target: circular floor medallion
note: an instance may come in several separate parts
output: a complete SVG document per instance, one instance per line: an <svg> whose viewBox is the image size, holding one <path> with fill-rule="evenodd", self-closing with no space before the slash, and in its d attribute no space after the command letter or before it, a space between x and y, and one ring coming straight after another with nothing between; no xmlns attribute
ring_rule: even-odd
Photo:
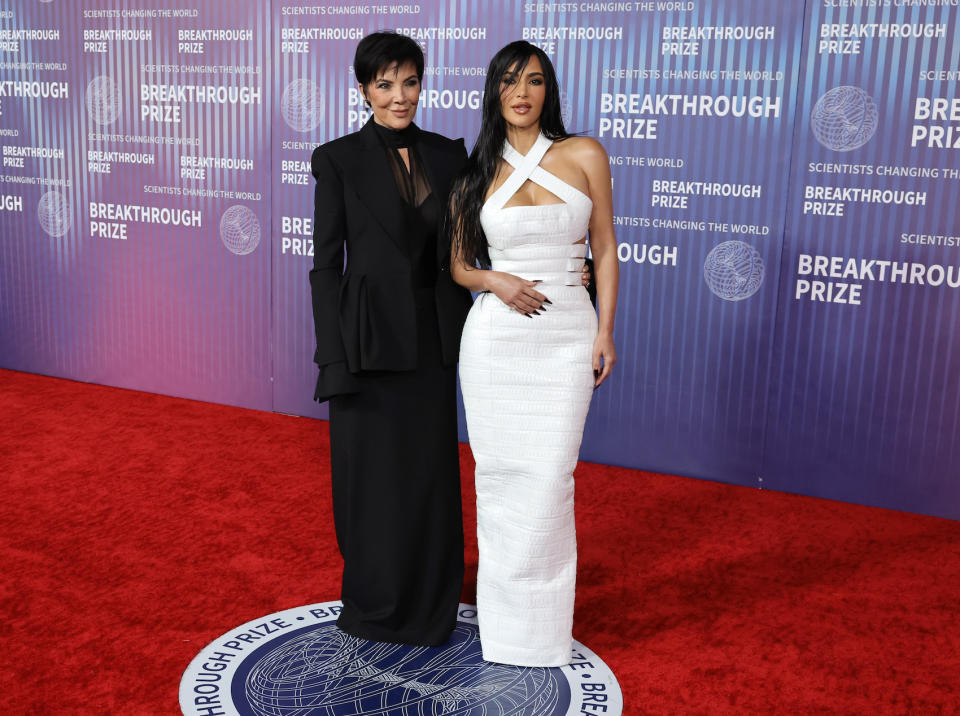
<svg viewBox="0 0 960 716"><path fill-rule="evenodd" d="M370 642L346 635L334 626L341 603L329 602L280 611L237 627L206 646L185 671L180 684L180 706L186 716L236 715L241 716L355 716L370 714L397 716L455 715L488 716L562 716L585 713L622 714L622 695L614 674L591 650L575 641L571 664L561 668L512 667L482 661L475 607L461 604L457 627L447 644L438 648L414 647Z"/></svg>

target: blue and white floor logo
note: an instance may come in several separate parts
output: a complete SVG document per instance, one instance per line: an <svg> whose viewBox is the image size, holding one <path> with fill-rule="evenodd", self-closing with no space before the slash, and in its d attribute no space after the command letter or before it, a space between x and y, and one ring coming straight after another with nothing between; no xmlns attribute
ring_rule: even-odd
<svg viewBox="0 0 960 716"><path fill-rule="evenodd" d="M358 716L365 713L386 716L468 715L473 716L560 716L593 712L614 716L622 714L622 694L613 673L593 652L576 642L570 665L560 668L524 668L489 663L482 660L474 607L461 605L457 627L445 646L434 648L405 646L365 641L342 633L335 624L341 603L329 602L287 610L245 624L212 642L196 657L184 673L180 687L180 707L186 716L234 715L239 716Z"/></svg>

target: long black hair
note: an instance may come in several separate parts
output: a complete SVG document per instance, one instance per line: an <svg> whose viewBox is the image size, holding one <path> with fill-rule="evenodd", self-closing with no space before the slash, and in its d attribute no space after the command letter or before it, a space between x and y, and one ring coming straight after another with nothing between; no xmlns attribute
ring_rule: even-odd
<svg viewBox="0 0 960 716"><path fill-rule="evenodd" d="M486 240L479 218L487 190L496 175L507 134L506 123L501 110L501 83L505 75L513 73L518 79L532 57L537 56L543 70L545 87L545 100L540 119L540 130L550 140L561 140L571 136L565 129L562 118L560 93L554 68L549 58L541 49L526 41L516 41L507 45L494 55L487 70L480 131L465 168L454 183L447 222L455 249L462 261L469 267L490 268L490 263Z"/></svg>

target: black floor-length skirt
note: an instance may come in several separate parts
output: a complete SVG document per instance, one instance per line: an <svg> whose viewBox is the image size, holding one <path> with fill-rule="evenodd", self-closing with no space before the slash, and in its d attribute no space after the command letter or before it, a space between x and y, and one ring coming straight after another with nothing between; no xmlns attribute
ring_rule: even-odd
<svg viewBox="0 0 960 716"><path fill-rule="evenodd" d="M346 633L370 640L432 646L444 643L455 625L463 576L463 541L456 412L455 367L442 366L433 289L417 290L418 369L406 372L369 372L360 374L361 392L330 399L330 424L334 514L337 539L344 562L341 597L344 605L337 624Z"/></svg>

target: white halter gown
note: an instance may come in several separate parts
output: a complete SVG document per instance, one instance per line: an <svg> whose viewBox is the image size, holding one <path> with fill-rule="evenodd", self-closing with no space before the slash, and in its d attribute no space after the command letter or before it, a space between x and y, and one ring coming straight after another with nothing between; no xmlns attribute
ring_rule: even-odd
<svg viewBox="0 0 960 716"><path fill-rule="evenodd" d="M539 316L526 317L505 305L492 293L481 294L471 309L462 335L459 370L471 447L475 458L479 557L477 584L478 617L483 656L487 661L524 666L561 666L571 661L576 559L573 476L593 388L592 351L598 320L580 277L587 245L578 242L586 236L593 205L589 197L538 166L552 142L542 135L525 157L506 142L502 157L514 167L513 173L482 207L480 218L488 243L492 269L542 282L535 288L552 301ZM535 206L503 206L528 179L548 190L564 203Z"/></svg>

